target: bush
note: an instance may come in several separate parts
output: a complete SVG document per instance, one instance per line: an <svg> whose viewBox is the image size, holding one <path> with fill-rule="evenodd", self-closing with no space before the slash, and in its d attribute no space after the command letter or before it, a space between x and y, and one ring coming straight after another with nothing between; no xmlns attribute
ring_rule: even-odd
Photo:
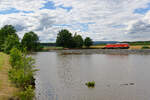
<svg viewBox="0 0 150 100"><path fill-rule="evenodd" d="M34 91L34 90L30 84L29 86L25 88L25 91L20 92L18 95L21 100L33 100L34 96L35 96Z"/></svg>
<svg viewBox="0 0 150 100"><path fill-rule="evenodd" d="M146 46L143 46L142 49L150 49L150 47Z"/></svg>
<svg viewBox="0 0 150 100"><path fill-rule="evenodd" d="M10 62L12 66L13 67L17 65L19 62L20 64L21 58L22 60L22 55L21 50L20 52L17 48L13 48L10 52Z"/></svg>
<svg viewBox="0 0 150 100"><path fill-rule="evenodd" d="M11 49L15 47L16 48L20 49L20 45L21 47L18 36L14 35L9 35L6 39L3 45L3 49L5 53L9 54Z"/></svg>
<svg viewBox="0 0 150 100"><path fill-rule="evenodd" d="M20 87L24 89L26 86L30 85L34 85L33 82L34 84L33 72L31 71L26 71L22 69L17 70L15 69L11 69L9 72L9 77L13 83L15 83L17 87Z"/></svg>
<svg viewBox="0 0 150 100"><path fill-rule="evenodd" d="M95 81L91 81L93 82L88 82L84 84L87 85L89 87L95 87Z"/></svg>
<svg viewBox="0 0 150 100"><path fill-rule="evenodd" d="M22 100L32 100L33 96L34 98L34 93L33 88L35 85L35 81L34 77L33 77L36 70L34 70L34 63L35 63L34 59L31 59L33 58L26 55L26 54L21 52L21 51L16 48L13 48L10 53L10 62L12 66L12 69L10 69L8 74L11 81L16 84L16 86L21 88L22 92L19 95L19 96L21 99Z"/></svg>

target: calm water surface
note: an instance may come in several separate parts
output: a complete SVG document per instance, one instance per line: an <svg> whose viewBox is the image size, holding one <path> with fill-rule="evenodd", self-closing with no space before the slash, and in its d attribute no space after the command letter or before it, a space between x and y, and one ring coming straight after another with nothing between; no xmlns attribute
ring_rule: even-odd
<svg viewBox="0 0 150 100"><path fill-rule="evenodd" d="M99 54L91 54L85 55L87 54L75 55L62 55L58 53L54 52L43 52L35 54L34 57L36 60L36 65L39 70L36 74L35 79L36 77L36 96L37 100L150 100L150 55L144 55L136 54L138 55L133 54L127 55L121 55ZM95 88L89 88L84 84L89 81L93 81L93 79L96 83L96 84Z"/></svg>

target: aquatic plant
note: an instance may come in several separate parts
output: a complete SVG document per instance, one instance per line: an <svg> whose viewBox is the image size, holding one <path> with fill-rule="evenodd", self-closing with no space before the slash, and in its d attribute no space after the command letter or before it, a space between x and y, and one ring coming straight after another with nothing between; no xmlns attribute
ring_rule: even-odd
<svg viewBox="0 0 150 100"><path fill-rule="evenodd" d="M85 83L86 86L91 87L95 87L95 81L93 81Z"/></svg>

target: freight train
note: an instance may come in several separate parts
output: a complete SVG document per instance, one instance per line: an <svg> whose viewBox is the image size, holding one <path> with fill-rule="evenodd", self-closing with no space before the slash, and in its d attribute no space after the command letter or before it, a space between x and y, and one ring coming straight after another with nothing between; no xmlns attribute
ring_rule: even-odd
<svg viewBox="0 0 150 100"><path fill-rule="evenodd" d="M126 49L130 48L130 45L126 43L118 43L116 44L108 44L102 49Z"/></svg>

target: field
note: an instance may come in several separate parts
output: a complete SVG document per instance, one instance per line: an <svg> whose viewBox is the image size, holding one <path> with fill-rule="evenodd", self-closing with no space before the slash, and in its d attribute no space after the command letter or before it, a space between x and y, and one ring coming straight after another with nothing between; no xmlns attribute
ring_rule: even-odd
<svg viewBox="0 0 150 100"><path fill-rule="evenodd" d="M18 89L16 88L14 87L16 86L12 85L8 78L8 71L11 67L9 63L9 56L5 54L0 52L0 100L7 100L11 97L16 93L17 93Z"/></svg>
<svg viewBox="0 0 150 100"><path fill-rule="evenodd" d="M62 47L50 46L46 46L41 50L43 51L56 50L62 50L64 48Z"/></svg>
<svg viewBox="0 0 150 100"><path fill-rule="evenodd" d="M150 49L150 45L130 45L130 48L128 49L133 50L139 50L144 48L142 47L149 47ZM94 45L96 46L92 46L89 48L96 49L101 49L105 47L105 45Z"/></svg>
<svg viewBox="0 0 150 100"><path fill-rule="evenodd" d="M130 47L129 50L137 50L146 49L150 49L150 44L146 43L129 43ZM43 46L45 47L41 49L41 51L45 52L43 51L57 50L65 50L63 49L68 50L68 48L59 47L53 46ZM101 44L99 45L94 45L90 46L90 49L103 49L104 48L106 44ZM84 49L87 47L83 46L83 50Z"/></svg>

